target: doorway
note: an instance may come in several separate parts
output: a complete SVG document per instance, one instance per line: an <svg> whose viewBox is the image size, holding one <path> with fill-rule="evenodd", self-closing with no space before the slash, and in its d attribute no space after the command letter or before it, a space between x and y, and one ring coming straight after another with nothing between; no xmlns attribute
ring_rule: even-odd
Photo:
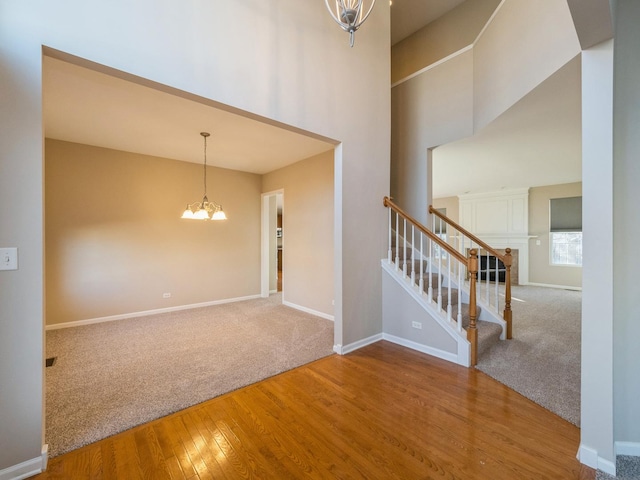
<svg viewBox="0 0 640 480"><path fill-rule="evenodd" d="M262 194L262 210L261 271L261 297L267 297L272 294L284 291L284 258L284 190L278 190Z"/></svg>

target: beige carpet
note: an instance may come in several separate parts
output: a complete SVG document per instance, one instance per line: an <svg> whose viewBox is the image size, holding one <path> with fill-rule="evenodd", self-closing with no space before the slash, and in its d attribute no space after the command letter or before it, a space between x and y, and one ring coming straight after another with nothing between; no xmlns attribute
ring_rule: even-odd
<svg viewBox="0 0 640 480"><path fill-rule="evenodd" d="M46 335L46 357L57 357L55 365L46 369L46 441L49 445L49 455L53 457L135 426L331 354L333 345L333 322L282 305L280 294L266 298L170 313L50 331Z"/></svg>
<svg viewBox="0 0 640 480"><path fill-rule="evenodd" d="M477 368L577 426L580 421L580 388L581 322L581 292L532 286L516 286L512 288L513 339L508 341L498 341L479 357Z"/></svg>

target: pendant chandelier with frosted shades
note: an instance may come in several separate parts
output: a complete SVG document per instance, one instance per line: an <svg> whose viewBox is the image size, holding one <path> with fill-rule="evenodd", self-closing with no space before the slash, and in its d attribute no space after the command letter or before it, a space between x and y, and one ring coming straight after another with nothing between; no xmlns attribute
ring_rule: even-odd
<svg viewBox="0 0 640 480"><path fill-rule="evenodd" d="M227 218L222 208L222 206L214 202L210 202L207 197L207 159L206 155L207 139L211 134L207 132L201 132L200 134L204 140L204 172L203 176L204 188L204 194L201 202L195 202L187 205L181 217L182 219L215 220L226 220Z"/></svg>

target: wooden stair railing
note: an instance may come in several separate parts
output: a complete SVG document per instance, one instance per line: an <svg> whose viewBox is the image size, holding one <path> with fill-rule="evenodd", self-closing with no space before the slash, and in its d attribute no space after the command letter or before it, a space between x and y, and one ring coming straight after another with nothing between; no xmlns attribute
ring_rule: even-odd
<svg viewBox="0 0 640 480"><path fill-rule="evenodd" d="M470 360L471 366L475 366L477 362L478 341L477 320L476 290L478 266L477 249L470 249L467 257L454 248L393 203L389 197L384 197L383 205L389 209L389 246L388 261L392 264L392 232L393 228L392 211L396 216L396 240L399 235L398 221L400 217L411 225L411 234L412 238L410 244L413 251L415 247L413 236L416 229L439 247L446 252L461 265L466 267L469 279L469 324L466 330L467 338L471 345ZM403 273L406 274L407 256L407 229L405 224L403 235L404 244L403 253L404 257L403 268ZM397 254L399 246L396 241L396 252L395 263L397 269L401 260ZM420 237L420 257L421 266L423 261L422 243L422 237ZM415 266L411 266L411 280L415 282ZM458 313L458 329L461 330L460 307ZM449 281L449 302L451 298L451 281ZM419 289L423 292L422 280L420 280ZM438 285L438 290L443 289L441 280ZM451 304L449 303L448 314L451 317ZM429 287L429 296L431 299L431 287ZM461 295L458 295L458 301L461 302ZM439 294L438 307L441 303ZM412 256L412 261L416 260ZM432 281L430 276L429 281Z"/></svg>
<svg viewBox="0 0 640 480"><path fill-rule="evenodd" d="M486 251L501 261L502 261L505 267L505 301L503 314L503 318L506 324L506 339L512 339L512 321L511 298L511 275L512 257L510 248L506 248L504 254L502 254L482 240L443 214L438 211L430 204L428 212L446 223ZM496 274L495 282L497 286L498 279Z"/></svg>

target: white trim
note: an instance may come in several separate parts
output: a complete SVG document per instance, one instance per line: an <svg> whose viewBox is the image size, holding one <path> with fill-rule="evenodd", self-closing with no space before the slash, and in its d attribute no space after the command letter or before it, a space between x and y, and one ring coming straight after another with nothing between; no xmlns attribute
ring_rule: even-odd
<svg viewBox="0 0 640 480"><path fill-rule="evenodd" d="M437 61L411 74L392 84L391 89L411 79L420 75L425 72L434 68L464 53L472 49L474 44L471 44Z"/></svg>
<svg viewBox="0 0 640 480"><path fill-rule="evenodd" d="M445 351L431 347L396 336L385 333L382 334L383 339L402 346L454 363L467 367L468 364L461 363L457 354Z"/></svg>
<svg viewBox="0 0 640 480"><path fill-rule="evenodd" d="M459 200L468 200L487 199L491 199L501 197L528 196L530 188L528 187L524 187L522 188L515 188L496 191L462 194L458 195Z"/></svg>
<svg viewBox="0 0 640 480"><path fill-rule="evenodd" d="M361 340L360 340L344 346L338 344L334 345L334 352L343 355L347 354L364 347L377 342L383 339L382 334L377 334Z"/></svg>
<svg viewBox="0 0 640 480"><path fill-rule="evenodd" d="M98 323L141 317L158 314L191 309L236 302L261 298L260 294L246 296L199 303L165 308L136 312L95 318L61 323L49 325L46 325L45 330L54 330Z"/></svg>
<svg viewBox="0 0 640 480"><path fill-rule="evenodd" d="M569 286L563 285L549 284L541 283L529 282L525 285L531 286L535 286L549 288L561 289L578 291L582 291L582 287Z"/></svg>
<svg viewBox="0 0 640 480"><path fill-rule="evenodd" d="M500 10L503 6L506 1L507 0L502 0L483 27L480 32L475 39L473 43L473 46L475 46L491 23L492 23L494 19L497 15Z"/></svg>
<svg viewBox="0 0 640 480"><path fill-rule="evenodd" d="M636 442L616 441L615 444L615 449L616 455L621 455L636 456L640 457L640 443Z"/></svg>
<svg viewBox="0 0 640 480"><path fill-rule="evenodd" d="M616 475L616 464L603 458L599 457L598 452L594 449L581 444L578 451L577 457L580 462L592 468L597 469L614 476Z"/></svg>
<svg viewBox="0 0 640 480"><path fill-rule="evenodd" d="M42 462L41 469L42 471L46 471L48 462L48 444L44 444L41 451L41 458Z"/></svg>
<svg viewBox="0 0 640 480"><path fill-rule="evenodd" d="M302 311L331 321L334 321L334 316L302 306L286 301L283 298L282 304L294 309Z"/></svg>
<svg viewBox="0 0 640 480"><path fill-rule="evenodd" d="M34 458L13 466L0 470L0 480L20 480L25 479L43 472L46 467L47 449L45 444L41 456Z"/></svg>

